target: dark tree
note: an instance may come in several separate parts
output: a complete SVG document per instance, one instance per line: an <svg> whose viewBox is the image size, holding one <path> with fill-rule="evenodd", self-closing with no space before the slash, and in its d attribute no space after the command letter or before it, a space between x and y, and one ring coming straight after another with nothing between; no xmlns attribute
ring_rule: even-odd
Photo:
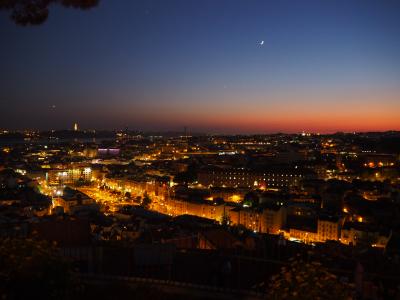
<svg viewBox="0 0 400 300"><path fill-rule="evenodd" d="M77 287L77 282L72 270L70 262L60 256L58 249L53 244L43 241L37 241L30 239L7 239L2 238L0 241L0 293L3 299L65 299L68 295L72 295Z"/></svg>
<svg viewBox="0 0 400 300"><path fill-rule="evenodd" d="M43 23L47 20L49 13L49 8L51 4L59 4L65 7L69 7L81 9L88 9L93 7L98 4L99 0L0 0L0 10L8 10L11 12L10 17L16 24L21 25L39 25Z"/></svg>
<svg viewBox="0 0 400 300"><path fill-rule="evenodd" d="M231 221L229 214L228 214L225 212L224 212L221 218L221 225L226 227L230 225Z"/></svg>
<svg viewBox="0 0 400 300"><path fill-rule="evenodd" d="M152 201L150 197L148 196L147 192L146 192L143 197L141 204L142 207L146 209L149 209Z"/></svg>
<svg viewBox="0 0 400 300"><path fill-rule="evenodd" d="M354 299L354 286L340 281L338 277L330 272L319 262L306 262L300 259L291 259L289 265L282 268L280 273L272 277L268 291L269 295L268 299L296 299L300 300L304 299L325 299L329 300L344 299L349 300Z"/></svg>
<svg viewBox="0 0 400 300"><path fill-rule="evenodd" d="M254 192L249 192L244 196L243 205L250 207L254 207L257 206L259 202L259 198L257 194Z"/></svg>

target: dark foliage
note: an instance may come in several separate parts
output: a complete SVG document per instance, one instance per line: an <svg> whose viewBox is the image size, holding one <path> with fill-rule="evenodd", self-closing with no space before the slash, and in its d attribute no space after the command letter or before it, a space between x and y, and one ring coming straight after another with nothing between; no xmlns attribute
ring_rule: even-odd
<svg viewBox="0 0 400 300"><path fill-rule="evenodd" d="M143 208L148 209L149 209L152 201L150 197L149 197L147 193L145 193L142 200L141 205Z"/></svg>
<svg viewBox="0 0 400 300"><path fill-rule="evenodd" d="M68 7L76 8L81 9L88 9L95 6L99 4L99 0L0 0L0 10L7 10L11 11L10 17L16 24L21 25L39 25L43 23L47 20L49 13L49 8L51 4L59 4Z"/></svg>
<svg viewBox="0 0 400 300"><path fill-rule="evenodd" d="M71 264L58 254L58 250L54 245L44 241L37 241L30 239L0 239L0 293L3 299L64 299L73 294L78 286L72 271Z"/></svg>

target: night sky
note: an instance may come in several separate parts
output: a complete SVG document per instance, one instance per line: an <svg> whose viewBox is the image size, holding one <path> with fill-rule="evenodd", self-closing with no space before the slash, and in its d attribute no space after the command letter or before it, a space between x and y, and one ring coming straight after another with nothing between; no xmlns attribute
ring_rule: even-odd
<svg viewBox="0 0 400 300"><path fill-rule="evenodd" d="M72 128L73 122L78 122L81 128L114 129L128 128L142 130L181 130L186 125L193 131L216 133L256 133L312 131L319 132L385 130L400 130L400 1L368 0L353 1L233 0L161 0L157 1L101 0L99 6L86 11L51 6L49 18L43 25L23 27L15 25L9 18L7 12L0 12L1 56L0 91L0 128L21 129L25 128L46 129Z"/></svg>

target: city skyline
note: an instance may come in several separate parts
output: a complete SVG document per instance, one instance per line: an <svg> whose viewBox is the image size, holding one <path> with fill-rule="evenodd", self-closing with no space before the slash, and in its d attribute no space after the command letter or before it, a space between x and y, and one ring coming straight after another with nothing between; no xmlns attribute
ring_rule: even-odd
<svg viewBox="0 0 400 300"><path fill-rule="evenodd" d="M399 92L400 80L399 3L367 1L342 1L321 4L316 1L288 2L266 1L152 1L118 2L100 1L99 5L89 11L71 10L53 6L48 19L43 25L23 27L15 25L4 11L0 13L0 25L3 38L3 71L0 77L1 100L0 107L4 115L0 123L0 128L19 129L70 129L75 121L82 128L113 129L129 128L146 131L177 131L186 126L197 132L220 133L270 133L279 132L294 133L303 131L319 133L400 130L400 121L397 116L400 109Z"/></svg>
<svg viewBox="0 0 400 300"><path fill-rule="evenodd" d="M3 299L83 300L130 299L196 300L201 299L311 299L400 299L400 1L386 0L122 0L0 0L1 71L0 76L0 289Z"/></svg>

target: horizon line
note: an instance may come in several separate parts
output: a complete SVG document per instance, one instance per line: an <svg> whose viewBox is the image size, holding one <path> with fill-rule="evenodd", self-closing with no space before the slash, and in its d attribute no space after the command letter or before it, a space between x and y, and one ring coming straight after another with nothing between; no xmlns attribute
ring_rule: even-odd
<svg viewBox="0 0 400 300"><path fill-rule="evenodd" d="M340 130L327 132L309 131L304 130L298 131L283 131L261 132L225 132L197 131L189 131L186 136L191 136L192 134L199 135L228 135L232 136L237 135L270 135L283 134L292 135L294 134L299 135L304 134L309 135L324 135L347 134L352 134L375 133L387 133L391 132L393 133L397 132L400 133L400 130L392 129L385 130L349 131ZM11 133L23 133L28 131L32 131L41 133L48 132L59 132L63 131L88 133L90 132L95 133L96 131L103 132L121 132L125 131L130 132L134 132L146 134L153 133L184 133L184 131L176 130L153 130L127 129L108 129L88 128L75 130L70 128L52 129L34 129L30 128L18 129L10 129L2 128L0 131L0 135Z"/></svg>

